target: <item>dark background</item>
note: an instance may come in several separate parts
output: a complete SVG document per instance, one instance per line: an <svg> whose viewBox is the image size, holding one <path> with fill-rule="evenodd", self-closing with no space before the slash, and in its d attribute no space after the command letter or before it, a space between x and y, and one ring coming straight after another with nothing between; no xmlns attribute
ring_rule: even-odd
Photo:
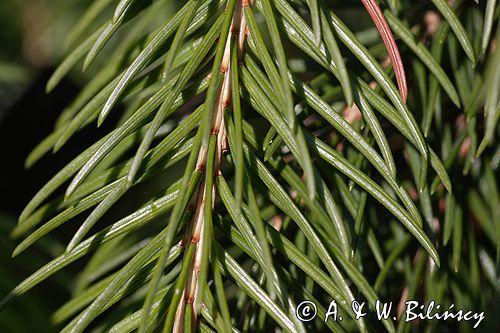
<svg viewBox="0 0 500 333"><path fill-rule="evenodd" d="M17 241L10 237L10 232L17 222L17 217L28 201L44 183L48 181L55 171L62 167L81 150L81 145L88 145L96 139L104 129L97 130L94 126L90 126L59 152L53 155L49 154L36 163L31 169L25 169L24 162L30 151L45 137L52 132L56 117L78 92L80 85L77 78L71 77L64 79L50 95L45 92L46 83L62 55L64 32L69 30L79 12L88 1L76 0L67 1L51 0L1 0L0 5L0 152L0 298L60 251L48 237L15 259L11 260L11 253ZM60 289L60 285L69 285L71 274L78 268L73 265L17 300L0 312L0 333L33 332L53 332L50 322L50 314L70 296Z"/></svg>

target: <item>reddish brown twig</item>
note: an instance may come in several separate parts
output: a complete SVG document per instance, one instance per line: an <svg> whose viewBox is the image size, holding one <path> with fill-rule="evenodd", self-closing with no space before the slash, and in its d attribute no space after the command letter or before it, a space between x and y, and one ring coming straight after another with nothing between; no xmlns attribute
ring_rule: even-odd
<svg viewBox="0 0 500 333"><path fill-rule="evenodd" d="M187 307L193 307L192 317L192 322L196 322L197 318L196 305L202 303L199 277L203 259L208 254L203 252L205 240L203 236L205 227L204 211L207 204L214 208L216 189L213 181L211 189L206 188L207 184L206 180L210 177L214 178L221 174L220 167L222 153L228 149L227 145L226 130L224 120L224 110L230 105L232 89L230 77L231 41L231 37L229 37L226 43L222 61L220 65L220 71L223 76L223 81L219 91L212 117L211 131L211 135L215 137L215 156L208 156L208 147L202 145L199 150L196 168L200 171L204 171L205 175L198 187L194 202L195 213L191 222L190 227L186 235L186 244L190 243L195 245L195 251L194 258L191 264L189 275L185 285L181 299L177 307L174 320L173 332L185 332L184 321ZM252 4L247 0L241 0L237 4L233 14L233 21L230 28L231 33L239 37L239 43L238 56L241 57L242 50L246 29L246 24L242 10L242 6ZM214 159L214 167L213 174L207 174L205 168L209 159ZM212 194L211 202L206 202L206 196L207 190L211 190Z"/></svg>
<svg viewBox="0 0 500 333"><path fill-rule="evenodd" d="M388 51L394 70L399 89L403 102L406 103L408 92L406 77L403 64L401 58L399 51L391 31L380 8L375 0L361 0L373 21Z"/></svg>

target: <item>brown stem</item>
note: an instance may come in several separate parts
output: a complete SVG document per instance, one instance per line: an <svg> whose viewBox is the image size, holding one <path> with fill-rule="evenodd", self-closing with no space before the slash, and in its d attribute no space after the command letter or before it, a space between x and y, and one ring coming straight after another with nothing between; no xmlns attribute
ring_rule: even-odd
<svg viewBox="0 0 500 333"><path fill-rule="evenodd" d="M231 38L227 39L220 69L223 76L223 82L219 91L214 112L212 119L212 135L216 136L215 156L208 156L208 147L204 146L200 147L196 167L200 171L204 171L208 160L214 158L214 173L210 175L205 173L204 178L198 186L196 199L194 205L195 212L189 228L185 242L190 243L195 245L195 256L190 268L190 272L183 291L182 299L177 308L174 323L174 332L181 332L184 328L184 319L186 306L192 306L196 304L200 301L199 281L199 274L204 256L206 255L203 251L205 240L203 236L205 226L204 213L206 203L206 177L215 177L221 174L220 167L222 154L228 149L225 124L224 119L224 111L230 105L232 89L230 80ZM247 30L242 8L245 4L249 5L249 1L241 0L237 5L233 14L233 21L231 25L231 33L239 36L238 58L240 59L245 35ZM216 189L213 181L212 190L212 198L211 207L214 208ZM193 321L195 321L197 316L196 311L193 311Z"/></svg>
<svg viewBox="0 0 500 333"><path fill-rule="evenodd" d="M375 0L361 0L375 24L378 31L388 51L396 76L397 82L403 102L406 103L408 92L408 90L404 68L401 58L400 53L391 31L380 8Z"/></svg>

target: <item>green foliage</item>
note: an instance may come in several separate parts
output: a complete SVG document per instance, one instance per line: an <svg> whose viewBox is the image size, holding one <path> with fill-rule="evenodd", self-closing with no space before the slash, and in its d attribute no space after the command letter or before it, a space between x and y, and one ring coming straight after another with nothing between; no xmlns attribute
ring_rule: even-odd
<svg viewBox="0 0 500 333"><path fill-rule="evenodd" d="M397 303L412 299L485 312L484 331L495 331L499 325L494 309L498 307L500 252L500 200L498 186L500 92L499 7L496 1L419 1L393 0L381 4L384 22L394 35L398 47L389 51L401 57L407 77L390 67L387 47L363 5L371 1L281 0L204 0L176 1L94 0L67 36L67 55L46 85L49 92L77 65L94 72L75 100L61 114L52 133L35 148L25 162L30 167L51 150L58 151L68 140L78 140L78 131L87 126L117 120L114 129L67 164L28 203L11 235L21 243L13 251L15 257L30 247L44 244L53 230L69 225L74 235L56 248L54 257L13 289L1 302L3 307L72 263L86 256L85 266L70 284L71 298L54 313L51 322L63 332L168 332L172 331L269 332L279 327L286 332L322 331L345 332L471 331L473 322L378 320L372 315L357 320L350 306L352 301L368 302L367 310L373 310L376 299ZM318 306L318 319L304 324L297 319L295 309L302 300L313 300ZM338 301L343 322L323 321L330 300ZM408 81L408 101L402 90L401 79Z"/></svg>

